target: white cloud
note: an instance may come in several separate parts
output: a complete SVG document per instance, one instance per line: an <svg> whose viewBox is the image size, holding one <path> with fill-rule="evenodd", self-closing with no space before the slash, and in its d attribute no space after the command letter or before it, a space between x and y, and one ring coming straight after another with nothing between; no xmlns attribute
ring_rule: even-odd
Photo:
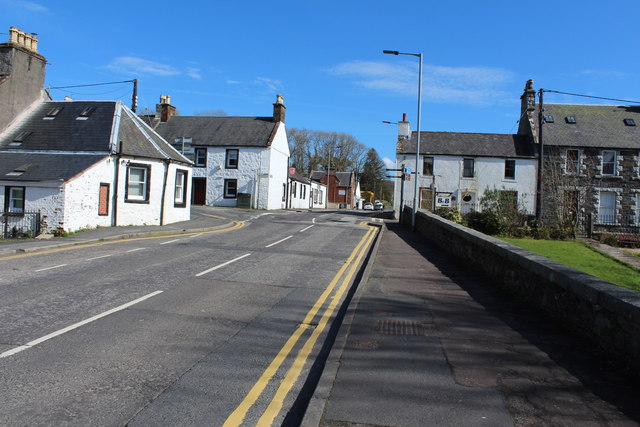
<svg viewBox="0 0 640 427"><path fill-rule="evenodd" d="M500 89L503 84L510 82L513 78L513 73L505 69L489 67L452 67L429 65L423 67L423 96L432 101L469 104L492 104L501 102L509 96L506 92ZM407 96L417 96L418 70L417 64L410 62L402 62L395 64L389 64L384 62L362 61L347 62L331 68L330 73L339 76L352 77L355 84L372 89L388 91Z"/></svg>
<svg viewBox="0 0 640 427"><path fill-rule="evenodd" d="M254 83L266 87L269 91L274 92L279 92L282 87L281 81L277 80L263 77L259 77L255 79Z"/></svg>
<svg viewBox="0 0 640 427"><path fill-rule="evenodd" d="M229 84L238 84L242 83L240 81L232 80L226 80L226 83Z"/></svg>
<svg viewBox="0 0 640 427"><path fill-rule="evenodd" d="M187 68L187 75L190 77L197 79L201 79L202 77L200 73L200 69L196 68Z"/></svg>
<svg viewBox="0 0 640 427"><path fill-rule="evenodd" d="M38 13L49 13L49 9L46 7L36 3L28 1L17 1L12 4L16 6L26 9L31 12ZM7 2L2 2L5 3Z"/></svg>
<svg viewBox="0 0 640 427"><path fill-rule="evenodd" d="M579 72L579 74L596 78L603 79L601 78L618 79L623 79L629 77L629 73L612 70L596 70L590 69L588 70L584 70Z"/></svg>
<svg viewBox="0 0 640 427"><path fill-rule="evenodd" d="M387 168L392 169L396 168L395 167L395 161L389 158L385 157L382 158L384 159L382 159L385 164Z"/></svg>
<svg viewBox="0 0 640 427"><path fill-rule="evenodd" d="M127 74L155 75L160 76L169 76L181 74L181 72L169 65L134 57L118 57L105 67L117 72Z"/></svg>

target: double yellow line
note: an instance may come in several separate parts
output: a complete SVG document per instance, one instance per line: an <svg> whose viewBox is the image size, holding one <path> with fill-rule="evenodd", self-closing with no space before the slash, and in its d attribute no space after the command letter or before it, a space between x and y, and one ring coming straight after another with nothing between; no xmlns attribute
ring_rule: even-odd
<svg viewBox="0 0 640 427"><path fill-rule="evenodd" d="M304 366L310 355L317 340L326 327L330 318L347 290L358 268L377 232L378 228L370 225L367 232L309 311L302 322L295 330L240 404L225 421L224 427L240 426L251 408L262 394L270 381L282 365L318 313L325 304L331 294L335 292L314 330L296 356L268 406L261 416L257 423L258 426L270 426L282 408L284 400L298 379ZM342 277L342 283L336 288Z"/></svg>

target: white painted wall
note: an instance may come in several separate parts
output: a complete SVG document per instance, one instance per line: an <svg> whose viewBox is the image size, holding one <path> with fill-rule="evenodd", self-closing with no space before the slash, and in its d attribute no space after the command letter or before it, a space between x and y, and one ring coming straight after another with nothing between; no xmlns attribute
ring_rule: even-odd
<svg viewBox="0 0 640 427"><path fill-rule="evenodd" d="M110 199L109 208L109 215L105 216L98 215L99 196L100 184L105 183L109 184L110 188L110 195L112 195L114 188L113 184L114 176L114 162L111 158L107 158L90 167L80 175L66 182L64 188L64 218L63 223L59 227L67 231L72 232L77 230L111 226L111 215L113 207Z"/></svg>
<svg viewBox="0 0 640 427"><path fill-rule="evenodd" d="M491 158L475 157L474 178L462 178L463 163L463 157L453 156L434 156L434 176L422 176L422 157L421 155L418 181L419 187L429 188L433 186L437 192L450 192L456 197L455 205L459 204L464 193L472 193L476 202L480 200L485 190L495 188L500 190L517 191L519 206L530 213L535 213L535 198L537 161L533 159L522 159L516 158L516 174L513 180L504 178L505 158ZM413 206L413 201L416 175L412 174L411 181L404 181L404 201L405 205ZM396 168L401 168L403 163L415 173L415 155L396 155ZM394 189L394 209L399 212L400 202L400 190L401 180L397 178ZM474 158L469 156L464 158Z"/></svg>
<svg viewBox="0 0 640 427"><path fill-rule="evenodd" d="M51 182L41 182L35 183L23 182L0 182L0 208L4 209L5 199L5 187L25 187L25 211L30 212L41 212L42 232L54 230L64 225L64 197L63 184L60 182L53 181Z"/></svg>
<svg viewBox="0 0 640 427"><path fill-rule="evenodd" d="M309 209L311 206L311 185L299 181L291 180L289 189L290 195L290 208L295 209Z"/></svg>
<svg viewBox="0 0 640 427"><path fill-rule="evenodd" d="M312 207L320 209L326 208L326 185L313 181L311 181L311 186L312 190L316 192L317 196L316 198L312 198Z"/></svg>
<svg viewBox="0 0 640 427"><path fill-rule="evenodd" d="M288 174L289 150L284 125L280 122L273 143L270 147L243 147L239 146L207 147L206 168L193 168L193 177L207 178L206 193L206 205L236 207L237 199L224 199L224 179L238 179L238 193L252 193L252 207L259 209L285 209L285 202L283 198L283 185L287 184ZM239 149L238 169L225 169L226 149Z"/></svg>

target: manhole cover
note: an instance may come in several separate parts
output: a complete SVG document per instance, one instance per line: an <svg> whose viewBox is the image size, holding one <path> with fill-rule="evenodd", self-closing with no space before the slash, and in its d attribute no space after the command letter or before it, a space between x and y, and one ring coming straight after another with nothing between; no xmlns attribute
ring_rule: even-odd
<svg viewBox="0 0 640 427"><path fill-rule="evenodd" d="M395 320L388 319L384 320L379 320L376 327L376 331L380 334L385 335L426 336L427 332L427 326L421 323L411 321Z"/></svg>

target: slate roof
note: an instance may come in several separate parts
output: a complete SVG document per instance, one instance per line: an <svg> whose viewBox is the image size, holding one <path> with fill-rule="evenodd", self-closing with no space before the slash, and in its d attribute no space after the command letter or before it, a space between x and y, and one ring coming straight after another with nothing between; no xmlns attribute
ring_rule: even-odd
<svg viewBox="0 0 640 427"><path fill-rule="evenodd" d="M547 145L604 148L617 148L640 149L640 106L589 105L579 104L548 104L544 103L544 115L551 115L554 119L553 123L546 122L543 126L543 143ZM627 126L623 121L628 118L635 120L636 126ZM576 124L568 124L564 118L568 116L574 116ZM538 116L536 111L536 121Z"/></svg>
<svg viewBox="0 0 640 427"><path fill-rule="evenodd" d="M334 174L338 180L339 184L337 185L344 187L351 187L351 178L352 172L335 172ZM322 178L326 176L326 171L312 171L310 178L312 181L321 182Z"/></svg>
<svg viewBox="0 0 640 427"><path fill-rule="evenodd" d="M167 141L172 142L179 138L183 137L192 139L191 144L197 146L232 146L255 147L266 147L271 145L277 124L272 117L245 117L225 116L221 117L199 116L173 116L166 122L160 122L155 129Z"/></svg>
<svg viewBox="0 0 640 427"><path fill-rule="evenodd" d="M291 174L290 172L289 177L289 178L293 180L307 184L308 184L310 183L310 179L308 178L303 177L303 176L296 172L297 173Z"/></svg>
<svg viewBox="0 0 640 427"><path fill-rule="evenodd" d="M0 180L25 181L68 179L73 177L101 159L116 152L118 142L122 141L122 154L128 156L155 159L167 159L182 163L191 163L173 148L122 103L113 101L47 101L38 106L17 123L0 134ZM17 169L24 169L27 164L25 172L20 175L5 175ZM92 109L86 118L78 119L88 109ZM22 134L21 142L15 140ZM53 116L53 110L60 110Z"/></svg>
<svg viewBox="0 0 640 427"><path fill-rule="evenodd" d="M66 154L36 153L14 153L0 152L0 181L6 180L23 182L36 181L53 181L60 180L64 181L77 175L96 163L108 156L104 154L78 154L70 155ZM16 172L18 173L24 171L19 175L6 175Z"/></svg>
<svg viewBox="0 0 640 427"><path fill-rule="evenodd" d="M479 157L501 157L505 158L530 157L535 157L535 147L528 137L522 135L508 134L471 133L449 132L440 132L427 131L421 132L420 153L428 155L445 155ZM416 154L416 148L417 132L412 132L411 138L404 143L404 150L398 150L398 154Z"/></svg>

